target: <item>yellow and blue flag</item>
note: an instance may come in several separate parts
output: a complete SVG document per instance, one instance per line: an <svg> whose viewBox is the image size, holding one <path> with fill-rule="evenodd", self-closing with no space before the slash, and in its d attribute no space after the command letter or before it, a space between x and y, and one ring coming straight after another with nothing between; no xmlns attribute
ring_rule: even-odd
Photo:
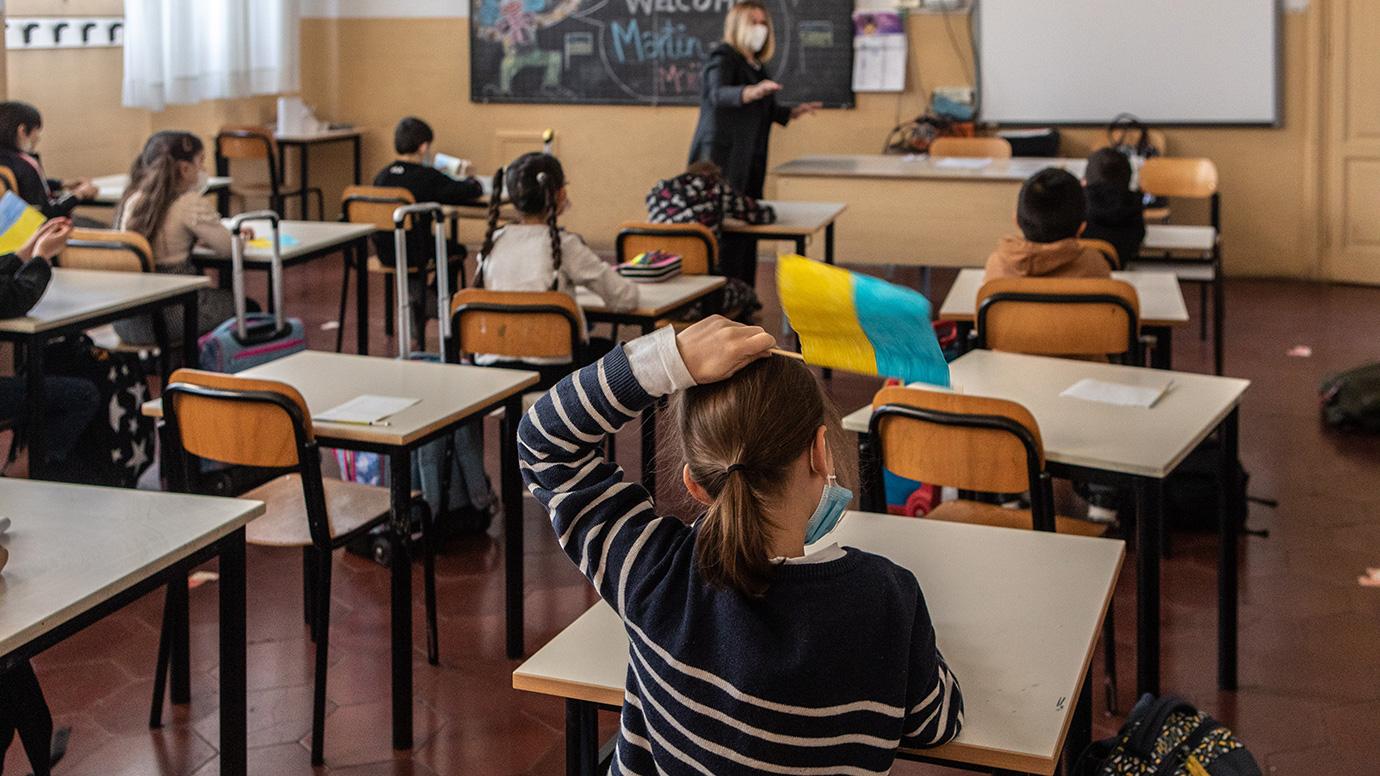
<svg viewBox="0 0 1380 776"><path fill-rule="evenodd" d="M39 211L29 205L15 193L7 191L0 198L0 254L12 253L22 247L28 240L47 220Z"/></svg>
<svg viewBox="0 0 1380 776"><path fill-rule="evenodd" d="M805 362L813 365L946 387L950 385L949 370L932 327L930 302L920 293L868 276L854 273L799 256L783 256L778 259L777 273L778 293L791 324L800 337Z"/></svg>

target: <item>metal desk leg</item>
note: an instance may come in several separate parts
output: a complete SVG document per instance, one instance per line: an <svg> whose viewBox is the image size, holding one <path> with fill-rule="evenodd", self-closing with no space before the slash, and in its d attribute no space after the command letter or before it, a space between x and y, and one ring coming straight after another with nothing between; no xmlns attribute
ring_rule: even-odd
<svg viewBox="0 0 1380 776"><path fill-rule="evenodd" d="M309 219L309 196L308 192L309 178L309 144L298 144L299 166L299 175L301 219L305 221Z"/></svg>
<svg viewBox="0 0 1380 776"><path fill-rule="evenodd" d="M222 541L219 563L220 670L220 773L224 776L244 776L247 772L247 673L245 531L241 528Z"/></svg>
<svg viewBox="0 0 1380 776"><path fill-rule="evenodd" d="M865 512L880 513L885 513L884 492L878 492L876 485L881 480L876 470L880 464L870 442L870 435L864 431L858 435L858 460L860 483L860 509Z"/></svg>
<svg viewBox="0 0 1380 776"><path fill-rule="evenodd" d="M1214 251L1213 304L1213 324L1214 328L1213 337L1215 374L1222 375L1224 370L1224 322L1225 288L1220 251Z"/></svg>
<svg viewBox="0 0 1380 776"><path fill-rule="evenodd" d="M1092 741L1092 674L1090 669L1083 681L1081 690L1066 739L1065 752L1067 765L1065 773L1071 773L1079 758Z"/></svg>
<svg viewBox="0 0 1380 776"><path fill-rule="evenodd" d="M357 353L361 355L367 355L369 346L369 307L368 238L363 238L355 243L353 255L356 276L357 340Z"/></svg>
<svg viewBox="0 0 1380 776"><path fill-rule="evenodd" d="M1218 684L1221 690L1233 691L1237 689L1238 635L1238 545L1245 506L1240 499L1241 484L1237 478L1239 410L1233 409L1223 422L1219 447L1220 492L1219 497L1220 555L1218 573Z"/></svg>
<svg viewBox="0 0 1380 776"><path fill-rule="evenodd" d="M830 265L835 265L835 224L830 221L825 230L825 262Z"/></svg>
<svg viewBox="0 0 1380 776"><path fill-rule="evenodd" d="M199 302L199 292L193 292L184 299L182 304L183 322L182 366L186 368L197 368L199 364L198 328Z"/></svg>
<svg viewBox="0 0 1380 776"><path fill-rule="evenodd" d="M170 638L170 703L184 705L190 703L190 623L188 586L185 576L191 569L183 567L183 572L170 582L165 605L170 613L166 618L171 631Z"/></svg>
<svg viewBox="0 0 1380 776"><path fill-rule="evenodd" d="M521 415L521 394L506 401L501 430L500 456L501 460L501 491L504 514L505 588L506 645L509 658L516 659L522 657L525 651L524 608L524 531L522 486L517 455L517 431Z"/></svg>
<svg viewBox="0 0 1380 776"><path fill-rule="evenodd" d="M413 693L412 658L411 565L410 556L411 466L410 451L395 449L389 453L390 465L390 494L392 517L392 547L391 562L392 700L393 746L395 750L411 749L413 740L412 697Z"/></svg>
<svg viewBox="0 0 1380 776"><path fill-rule="evenodd" d="M355 185L360 185L362 181L361 146L361 138L358 134L352 138L353 154L353 181Z"/></svg>
<svg viewBox="0 0 1380 776"><path fill-rule="evenodd" d="M599 749L598 742L597 711L595 704L585 701L567 699L566 704L566 776L595 776L597 770Z"/></svg>
<svg viewBox="0 0 1380 776"><path fill-rule="evenodd" d="M1137 509L1137 694L1150 693L1159 696L1160 664L1160 523L1162 519L1163 480L1149 478L1139 478L1136 483Z"/></svg>
<svg viewBox="0 0 1380 776"><path fill-rule="evenodd" d="M796 253L801 256L807 256L807 240L805 236L796 236L794 239L796 249Z"/></svg>
<svg viewBox="0 0 1380 776"><path fill-rule="evenodd" d="M44 388L45 353L47 338L43 335L36 335L27 339L27 388L25 400L28 406L28 420L26 426L28 441L28 475L30 479L43 479L47 469L46 452L46 392Z"/></svg>
<svg viewBox="0 0 1380 776"><path fill-rule="evenodd" d="M1154 337L1155 341L1150 363L1151 368L1168 370L1172 368L1172 328L1167 326L1156 326L1154 327L1147 327L1147 331Z"/></svg>

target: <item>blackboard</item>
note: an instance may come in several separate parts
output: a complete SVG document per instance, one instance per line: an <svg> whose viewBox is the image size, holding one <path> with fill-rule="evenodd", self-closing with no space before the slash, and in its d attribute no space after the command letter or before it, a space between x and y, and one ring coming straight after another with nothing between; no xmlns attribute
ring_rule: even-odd
<svg viewBox="0 0 1380 776"><path fill-rule="evenodd" d="M694 105L699 103L701 70L708 53L722 38L724 16L735 0L471 0L471 100L482 103L522 103ZM777 51L767 67L784 88L777 98L786 104L818 100L830 107L852 107L852 0L766 0L777 33Z"/></svg>

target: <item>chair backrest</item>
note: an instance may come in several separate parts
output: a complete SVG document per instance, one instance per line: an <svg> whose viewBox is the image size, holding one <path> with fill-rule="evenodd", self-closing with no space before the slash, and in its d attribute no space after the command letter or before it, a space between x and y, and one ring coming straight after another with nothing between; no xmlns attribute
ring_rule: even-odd
<svg viewBox="0 0 1380 776"><path fill-rule="evenodd" d="M78 228L73 230L67 246L57 258L57 266L74 269L139 272L151 272L154 268L153 252L144 235L129 231Z"/></svg>
<svg viewBox="0 0 1380 776"><path fill-rule="evenodd" d="M342 219L351 223L372 225L377 229L384 232L392 232L394 228L393 212L400 206L415 204L415 197L409 190L399 187L388 187L353 185L345 189L342 198Z"/></svg>
<svg viewBox="0 0 1380 776"><path fill-rule="evenodd" d="M1115 246L1111 243L1105 240L1088 238L1080 238L1078 242L1081 248L1095 250L1102 254L1107 260L1110 266L1114 269L1120 269L1122 265L1120 259L1119 254Z"/></svg>
<svg viewBox="0 0 1380 776"><path fill-rule="evenodd" d="M580 313L575 300L569 295L558 291L534 292L496 291L484 289L463 289L453 296L452 305L453 357L476 353L493 354L505 359L520 360L528 358L568 358L574 360L580 348Z"/></svg>
<svg viewBox="0 0 1380 776"><path fill-rule="evenodd" d="M220 129L215 140L215 149L217 156L234 160L255 160L272 159L275 155L275 144L271 133L263 127L255 126L227 126Z"/></svg>
<svg viewBox="0 0 1380 776"><path fill-rule="evenodd" d="M18 186L15 174L11 168L7 166L0 166L0 181L8 191L18 192Z"/></svg>
<svg viewBox="0 0 1380 776"><path fill-rule="evenodd" d="M164 414L167 428L184 453L203 459L234 465L296 470L300 474L311 536L316 547L329 548L330 532L324 490L321 478L319 451L305 400L294 388L282 382L181 368L173 373L163 393ZM191 472L190 460L183 456L184 472Z"/></svg>
<svg viewBox="0 0 1380 776"><path fill-rule="evenodd" d="M621 264L646 251L658 250L676 254L682 257L682 273L688 275L706 275L716 271L719 247L713 231L701 224L665 224L645 222L623 222L616 240L617 261Z"/></svg>
<svg viewBox="0 0 1380 776"><path fill-rule="evenodd" d="M1027 409L1012 401L915 388L895 386L881 389L874 397L869 433L877 465L872 468L873 486L877 488L882 470L910 479L963 490L993 493L1031 492L1036 529L1052 530L1054 526L1052 495L1045 467L1043 444L1037 422Z"/></svg>
<svg viewBox="0 0 1380 776"><path fill-rule="evenodd" d="M977 347L1020 353L1057 356L1096 356L1121 355L1132 363L1139 362L1139 299L1134 287L1123 281L1111 279L1010 277L991 280L980 288L977 299Z"/></svg>
<svg viewBox="0 0 1380 776"><path fill-rule="evenodd" d="M998 137L940 137L931 142L928 152L931 157L961 157L1007 159L1012 157L1012 147L1006 139Z"/></svg>
<svg viewBox="0 0 1380 776"><path fill-rule="evenodd" d="M1218 193L1218 171L1212 160L1205 158L1167 157L1155 157L1147 160L1140 170L1140 188L1147 193L1159 197L1198 199L1210 199Z"/></svg>

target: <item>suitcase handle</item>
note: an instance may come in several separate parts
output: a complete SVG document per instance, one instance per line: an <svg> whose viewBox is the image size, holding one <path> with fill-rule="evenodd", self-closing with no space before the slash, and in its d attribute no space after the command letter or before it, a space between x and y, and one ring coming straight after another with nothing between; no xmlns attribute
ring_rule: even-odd
<svg viewBox="0 0 1380 776"><path fill-rule="evenodd" d="M450 322L447 310L450 296L446 230L447 219L443 205L433 202L406 205L398 208L393 213L394 224L396 303L398 325L396 329L399 346L399 358L406 359L411 353L411 300L408 287L407 234L404 224L410 215L431 214L437 276L439 337L440 352L444 358L447 340L450 334Z"/></svg>
<svg viewBox="0 0 1380 776"><path fill-rule="evenodd" d="M285 329L280 232L280 216L272 210L262 210L239 214L230 219L229 229L232 235L232 283L236 315L236 338L243 343L248 343L252 339L247 325L247 307L244 274L244 242L242 238L242 228L245 223L253 221L266 221L270 224L271 247L270 286L275 319L273 330L266 337L258 332L254 336L254 342L269 338Z"/></svg>

